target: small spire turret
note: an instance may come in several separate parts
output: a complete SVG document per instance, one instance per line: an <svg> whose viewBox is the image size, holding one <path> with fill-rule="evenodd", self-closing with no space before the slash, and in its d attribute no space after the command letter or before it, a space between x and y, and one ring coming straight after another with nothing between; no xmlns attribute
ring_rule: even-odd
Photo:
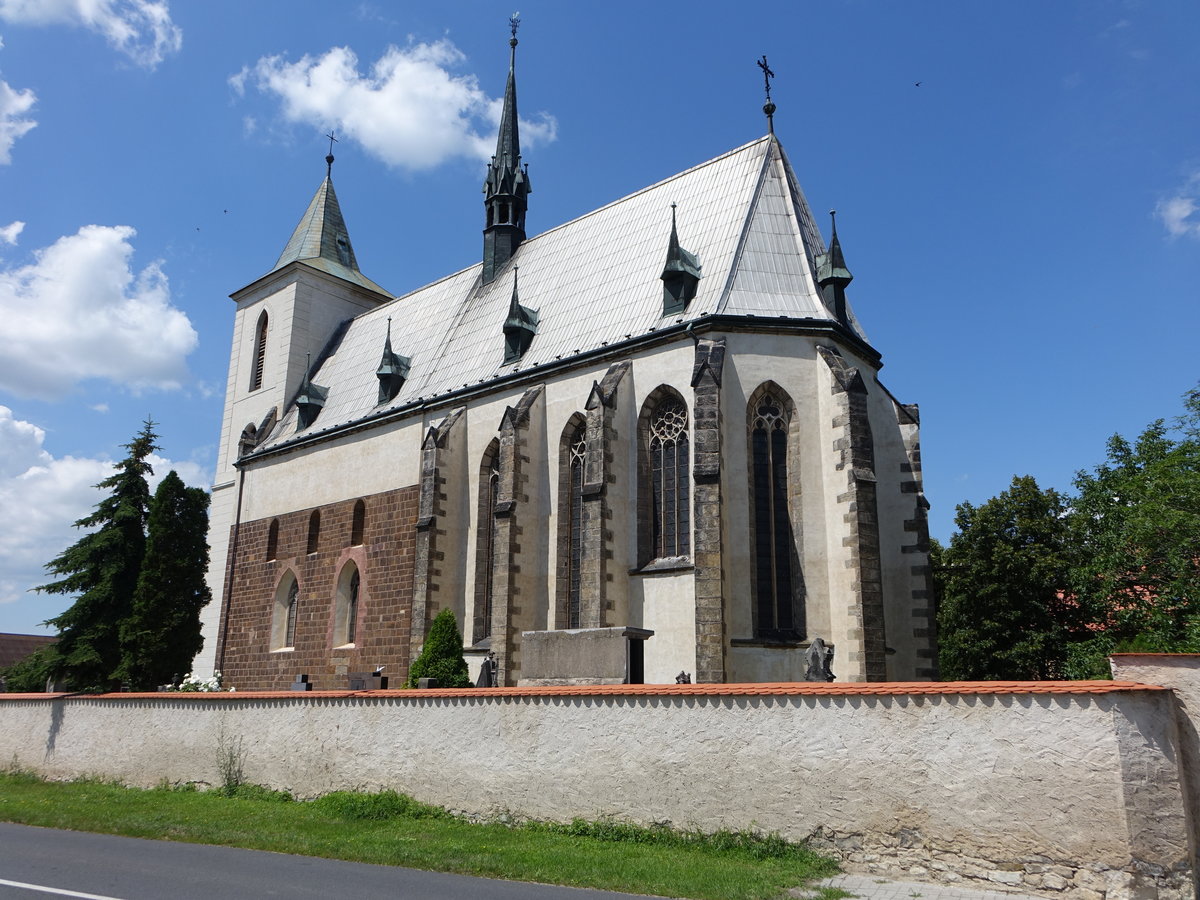
<svg viewBox="0 0 1200 900"><path fill-rule="evenodd" d="M845 293L845 289L854 278L846 265L841 245L836 229L836 210L831 209L831 240L828 250L817 259L816 278L827 307L835 314L837 321L844 325L849 325Z"/></svg>
<svg viewBox="0 0 1200 900"><path fill-rule="evenodd" d="M390 336L391 317L387 318L387 333L382 358L376 373L379 383L377 405L389 402L396 397L408 376L411 361L408 357L400 356L393 351Z"/></svg>
<svg viewBox="0 0 1200 900"><path fill-rule="evenodd" d="M676 205L673 201L671 205L672 221L667 258L661 278L664 283L663 314L668 315L683 311L696 294L698 281L701 277L701 267L696 256L681 247L678 237L676 217Z"/></svg>
<svg viewBox="0 0 1200 900"><path fill-rule="evenodd" d="M519 267L514 267L514 284L508 312L503 328L505 339L504 363L508 364L521 358L528 349L536 333L539 320L538 312L521 304L519 300L518 285Z"/></svg>
<svg viewBox="0 0 1200 900"><path fill-rule="evenodd" d="M311 381L311 354L306 354L306 365L300 388L295 401L298 413L298 430L310 427L322 410L328 396L328 389L318 385Z"/></svg>

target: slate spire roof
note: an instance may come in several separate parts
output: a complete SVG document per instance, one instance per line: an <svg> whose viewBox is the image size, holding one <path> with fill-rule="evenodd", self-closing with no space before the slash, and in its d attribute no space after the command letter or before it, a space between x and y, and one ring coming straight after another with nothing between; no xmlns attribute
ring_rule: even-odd
<svg viewBox="0 0 1200 900"><path fill-rule="evenodd" d="M277 271L292 262L300 262L356 284L369 290L390 296L383 288L363 275L359 269L331 177L332 155L327 158L327 175L317 190L271 272Z"/></svg>
<svg viewBox="0 0 1200 900"><path fill-rule="evenodd" d="M507 363L499 327L512 311L513 288L505 277L482 283L480 262L355 317L313 378L329 388L327 402L311 435L411 406L417 407L539 367L561 365L594 352L619 353L622 344L715 316L741 318L767 329L788 321L840 327L862 343L867 340L847 303L844 312L829 305L818 284L817 267L827 249L780 142L770 134L522 242L512 259L521 269L520 296L537 299L537 335L521 358ZM663 314L664 211L678 202L688 252L705 266L694 297L682 311ZM410 375L394 398L380 406L376 373L390 315L404 321L404 350L412 360ZM260 453L289 442L296 433L294 409L259 447Z"/></svg>

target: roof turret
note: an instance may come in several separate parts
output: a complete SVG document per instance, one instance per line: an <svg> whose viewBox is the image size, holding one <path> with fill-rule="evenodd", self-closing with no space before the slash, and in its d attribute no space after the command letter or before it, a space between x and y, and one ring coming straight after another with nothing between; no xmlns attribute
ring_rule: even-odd
<svg viewBox="0 0 1200 900"><path fill-rule="evenodd" d="M504 364L514 362L521 358L528 349L536 333L539 320L538 311L520 304L518 290L518 275L519 267L514 267L514 284L508 312L503 328L505 339L505 347Z"/></svg>
<svg viewBox="0 0 1200 900"><path fill-rule="evenodd" d="M484 234L484 254L482 279L485 284L491 282L501 267L511 258L525 238L525 219L528 195L532 191L526 167L522 167L515 81L515 49L518 43L516 35L520 19L515 13L511 18L510 63L495 154L489 164L484 184L486 219Z"/></svg>
<svg viewBox="0 0 1200 900"><path fill-rule="evenodd" d="M664 283L664 315L681 312L695 296L698 282L701 276L701 267L696 256L681 247L678 237L676 218L676 205L673 201L671 205L672 225L669 241L667 259L661 278Z"/></svg>
<svg viewBox="0 0 1200 900"><path fill-rule="evenodd" d="M827 252L817 258L816 277L827 306L842 324L848 325L845 292L845 288L854 279L846 266L843 253L836 229L836 210L830 210L831 222L831 239Z"/></svg>

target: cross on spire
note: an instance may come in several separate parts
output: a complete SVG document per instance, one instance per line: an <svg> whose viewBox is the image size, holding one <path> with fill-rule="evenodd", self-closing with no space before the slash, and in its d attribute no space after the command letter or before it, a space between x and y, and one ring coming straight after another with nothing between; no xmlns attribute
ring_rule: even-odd
<svg viewBox="0 0 1200 900"><path fill-rule="evenodd" d="M768 119L769 132L773 135L773 114L776 110L776 106L771 99L771 88L770 81L775 75L768 65L767 58L765 54L756 63L763 72L766 101L762 108Z"/></svg>
<svg viewBox="0 0 1200 900"><path fill-rule="evenodd" d="M519 12L514 12L510 18L509 21L512 36L510 40L510 45L515 46L517 42L517 32L520 25L520 16Z"/></svg>
<svg viewBox="0 0 1200 900"><path fill-rule="evenodd" d="M339 141L332 130L329 134L325 135L330 141L329 152L326 157L327 167L327 177L331 176L331 169L334 161L333 150L333 144Z"/></svg>

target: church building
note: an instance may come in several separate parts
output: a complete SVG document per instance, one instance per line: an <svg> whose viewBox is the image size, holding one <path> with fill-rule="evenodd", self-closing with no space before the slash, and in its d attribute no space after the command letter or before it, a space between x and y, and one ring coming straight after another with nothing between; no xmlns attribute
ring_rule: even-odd
<svg viewBox="0 0 1200 900"><path fill-rule="evenodd" d="M899 403L878 379L881 354L868 342L847 298L850 275L833 220L826 245L774 132L534 237L526 234L532 176L521 154L517 111L515 23L496 152L485 172L481 261L408 294L395 296L360 271L329 171L270 272L234 293L235 323L211 517L211 603L204 616L205 647L194 670L219 669L237 689L283 689L301 673L317 688L347 688L350 676L380 668L399 687L439 610L453 610L474 669L492 652L500 685L635 682L771 682L804 680L809 648L818 637L834 650L831 669L839 681L927 680L937 676L917 406Z"/></svg>

